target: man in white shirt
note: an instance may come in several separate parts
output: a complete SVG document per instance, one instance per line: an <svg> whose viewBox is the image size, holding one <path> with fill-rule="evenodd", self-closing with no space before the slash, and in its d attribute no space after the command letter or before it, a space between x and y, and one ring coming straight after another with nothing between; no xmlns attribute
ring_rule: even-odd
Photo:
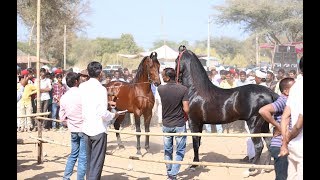
<svg viewBox="0 0 320 180"><path fill-rule="evenodd" d="M79 87L81 99L82 107L82 114L83 122L82 131L85 135L84 139L85 139L87 155L87 161L86 180L95 180L100 179L103 167L107 145L107 128L108 124L112 123L113 119L117 118L119 114L117 112L113 113L108 111L108 107L107 94L106 88L101 85L100 81L102 74L102 66L99 62L93 61L88 64L87 68L90 78L88 81L81 83Z"/></svg>
<svg viewBox="0 0 320 180"><path fill-rule="evenodd" d="M287 180L303 180L303 78L301 78L296 80L295 84L291 88L289 94L290 94L287 101L281 120L281 134L283 137L282 141L282 145L279 156L283 156L288 155L288 175ZM303 58L302 56L299 63L299 67L301 71L301 74L303 74ZM290 120L292 127L288 128Z"/></svg>

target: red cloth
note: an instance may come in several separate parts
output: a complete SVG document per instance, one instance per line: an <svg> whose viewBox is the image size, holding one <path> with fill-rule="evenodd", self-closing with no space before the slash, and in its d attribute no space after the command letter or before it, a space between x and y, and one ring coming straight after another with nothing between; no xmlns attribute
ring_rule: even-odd
<svg viewBox="0 0 320 180"><path fill-rule="evenodd" d="M29 74L29 73L26 69L22 71L21 72L21 76L24 76Z"/></svg>
<svg viewBox="0 0 320 180"><path fill-rule="evenodd" d="M54 73L57 74L62 74L63 71L60 69L56 69Z"/></svg>

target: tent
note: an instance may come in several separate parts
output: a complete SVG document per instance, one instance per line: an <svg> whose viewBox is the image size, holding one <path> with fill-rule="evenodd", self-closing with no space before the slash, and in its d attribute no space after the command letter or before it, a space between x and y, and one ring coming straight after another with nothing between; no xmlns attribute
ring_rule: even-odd
<svg viewBox="0 0 320 180"><path fill-rule="evenodd" d="M170 60L175 59L177 58L179 54L178 52L173 50L173 49L166 45L164 45L152 51L138 53L142 56L148 56L153 52L157 52L158 56L157 55L158 59L163 59Z"/></svg>

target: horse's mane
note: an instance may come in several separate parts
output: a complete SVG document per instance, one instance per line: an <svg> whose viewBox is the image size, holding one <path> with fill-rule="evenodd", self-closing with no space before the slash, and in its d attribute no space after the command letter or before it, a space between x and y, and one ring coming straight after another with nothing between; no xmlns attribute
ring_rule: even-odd
<svg viewBox="0 0 320 180"><path fill-rule="evenodd" d="M202 97L206 97L208 98L212 96L211 92L213 87L213 85L211 81L209 80L208 76L201 63L197 56L191 51L190 50L186 50L188 51L184 51L188 53L188 55L186 56L184 56L186 61L190 61L190 76L192 79L192 81L191 81L193 85L198 92L204 96Z"/></svg>
<svg viewBox="0 0 320 180"><path fill-rule="evenodd" d="M140 63L137 70L136 75L133 79L133 81L131 82L135 83L139 82L140 77L143 75L144 71L144 63L149 56L145 56Z"/></svg>

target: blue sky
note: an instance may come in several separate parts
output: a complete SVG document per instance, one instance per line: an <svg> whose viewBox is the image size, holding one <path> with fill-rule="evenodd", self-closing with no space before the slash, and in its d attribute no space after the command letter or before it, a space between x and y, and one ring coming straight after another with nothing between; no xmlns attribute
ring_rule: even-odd
<svg viewBox="0 0 320 180"><path fill-rule="evenodd" d="M114 38L120 38L121 34L126 33L132 34L137 44L147 50L153 46L153 42L165 39L169 41L182 42L180 41L186 40L191 44L198 40L206 40L208 33L208 16L216 13L211 6L216 5L223 4L225 0L133 0L91 0L91 6L92 12L86 16L86 19L91 25L84 30L85 34L81 35L91 38L101 37ZM214 20L210 25L210 36L215 37L226 36L236 38L240 40L245 39L248 35L241 30L240 26L236 25L231 25L222 27L214 23ZM17 28L17 40L28 40L28 31L17 21L18 30Z"/></svg>

